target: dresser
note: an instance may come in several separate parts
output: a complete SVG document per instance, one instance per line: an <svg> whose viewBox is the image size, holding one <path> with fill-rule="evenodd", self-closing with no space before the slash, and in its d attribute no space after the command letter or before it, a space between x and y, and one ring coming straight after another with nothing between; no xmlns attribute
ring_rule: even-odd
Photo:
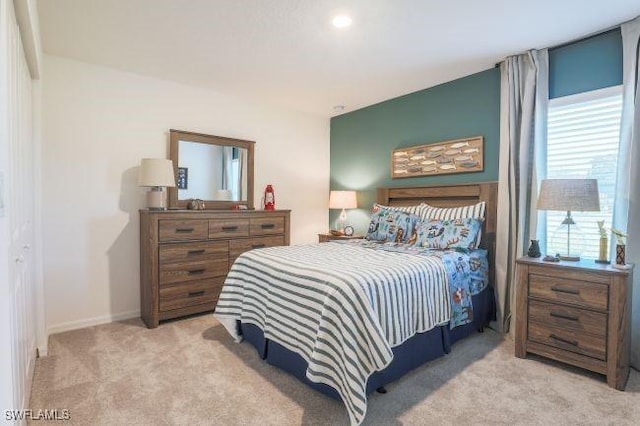
<svg viewBox="0 0 640 426"><path fill-rule="evenodd" d="M140 210L140 285L141 317L149 328L157 327L160 321L213 310L230 267L238 256L246 251L265 247L290 245L290 210L265 211L243 210L206 211L178 210L156 211Z"/></svg>
<svg viewBox="0 0 640 426"><path fill-rule="evenodd" d="M609 386L621 390L625 388L629 372L631 288L633 270L621 270L608 265L601 265L589 260L574 262L563 261L555 263L525 257L517 260L516 265L516 332L515 355L524 359L529 352L593 371L605 375Z"/></svg>

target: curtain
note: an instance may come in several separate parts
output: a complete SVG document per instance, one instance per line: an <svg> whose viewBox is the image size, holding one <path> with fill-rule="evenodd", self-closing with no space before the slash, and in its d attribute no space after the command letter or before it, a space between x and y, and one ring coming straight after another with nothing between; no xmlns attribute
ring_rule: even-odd
<svg viewBox="0 0 640 426"><path fill-rule="evenodd" d="M233 146L224 146L222 149L222 190L232 190L234 182L232 165L233 157Z"/></svg>
<svg viewBox="0 0 640 426"><path fill-rule="evenodd" d="M626 263L636 263L632 295L632 316L631 363L635 368L640 368L640 270L640 217L640 175L639 171L640 159L640 74L639 65L640 35L640 16L634 20L621 25L621 29L623 44L623 102L618 163L618 172L616 184L616 197L613 215L613 226L622 230L626 229L628 236L626 244Z"/></svg>
<svg viewBox="0 0 640 426"><path fill-rule="evenodd" d="M248 150L244 148L239 150L239 181L238 196L238 200L244 201L248 201L248 177L247 173L248 167Z"/></svg>
<svg viewBox="0 0 640 426"><path fill-rule="evenodd" d="M537 223L536 202L540 177L538 165L543 163L546 151L548 88L548 51L545 49L509 57L501 64L501 116L496 251L496 296L499 330L505 332L509 331L510 321L515 315L515 260L525 252L530 239L535 238Z"/></svg>

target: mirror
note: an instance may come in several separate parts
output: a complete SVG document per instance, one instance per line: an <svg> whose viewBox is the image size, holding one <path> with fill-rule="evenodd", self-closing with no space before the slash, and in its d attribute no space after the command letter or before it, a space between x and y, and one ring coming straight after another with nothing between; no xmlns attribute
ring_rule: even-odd
<svg viewBox="0 0 640 426"><path fill-rule="evenodd" d="M170 158L173 162L177 186L169 189L169 206L176 208L186 208L189 199L200 199L204 201L205 209L228 209L236 205L242 205L249 209L253 209L253 156L255 142L251 141L216 136L182 131L171 129L170 134Z"/></svg>

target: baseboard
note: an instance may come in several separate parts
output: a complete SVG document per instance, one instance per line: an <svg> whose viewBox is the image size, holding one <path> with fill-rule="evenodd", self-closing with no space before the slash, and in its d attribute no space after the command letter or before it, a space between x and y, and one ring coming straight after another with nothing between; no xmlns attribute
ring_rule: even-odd
<svg viewBox="0 0 640 426"><path fill-rule="evenodd" d="M134 311L125 312L117 314L107 315L90 318L79 320L66 322L54 325L47 328L47 335L50 335L73 330L119 321L140 317L140 313L139 309Z"/></svg>

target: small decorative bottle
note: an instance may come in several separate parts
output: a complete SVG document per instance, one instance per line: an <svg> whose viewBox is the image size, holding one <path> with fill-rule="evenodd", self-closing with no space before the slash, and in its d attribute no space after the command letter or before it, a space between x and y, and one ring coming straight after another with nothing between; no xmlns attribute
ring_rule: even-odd
<svg viewBox="0 0 640 426"><path fill-rule="evenodd" d="M611 231L616 238L616 265L619 267L625 267L625 258L626 246L625 246L627 234L626 234L619 230L611 227Z"/></svg>

